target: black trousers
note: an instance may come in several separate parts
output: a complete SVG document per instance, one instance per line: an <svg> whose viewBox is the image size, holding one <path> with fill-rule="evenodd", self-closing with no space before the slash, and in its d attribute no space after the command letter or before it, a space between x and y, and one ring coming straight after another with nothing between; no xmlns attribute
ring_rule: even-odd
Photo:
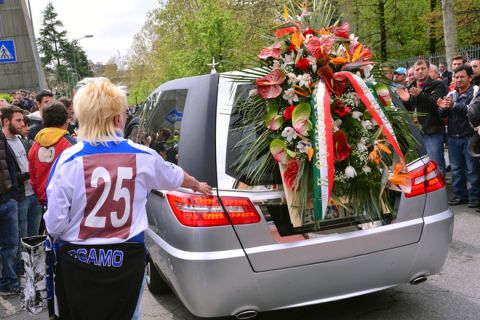
<svg viewBox="0 0 480 320"><path fill-rule="evenodd" d="M60 320L108 320L112 319L121 320L130 320L133 315L139 296L144 274L145 262L145 247L143 243L123 243L107 245L81 245L65 244L58 250L55 280L55 291L59 310Z"/></svg>

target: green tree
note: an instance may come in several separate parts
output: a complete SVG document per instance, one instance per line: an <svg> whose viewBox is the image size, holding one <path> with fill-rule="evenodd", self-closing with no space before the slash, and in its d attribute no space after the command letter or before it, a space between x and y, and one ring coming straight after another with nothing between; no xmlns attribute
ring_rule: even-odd
<svg viewBox="0 0 480 320"><path fill-rule="evenodd" d="M42 27L40 30L39 37L37 41L41 57L42 64L47 74L51 74L48 78L49 86L58 90L60 94L68 94L75 82L83 77L92 75L86 53L75 41L69 41L67 38L67 33L62 22L59 18L52 3L48 3L43 13Z"/></svg>
<svg viewBox="0 0 480 320"><path fill-rule="evenodd" d="M272 40L264 36L273 25L278 4L268 0L233 1L221 0L180 0L176 1L163 1L160 8L151 13L140 33L136 35L130 52L127 56L130 77L130 102L134 103L143 99L156 87L166 80L208 73L213 58L220 63L216 68L220 72L241 69L252 64L252 60L262 47L271 44Z"/></svg>

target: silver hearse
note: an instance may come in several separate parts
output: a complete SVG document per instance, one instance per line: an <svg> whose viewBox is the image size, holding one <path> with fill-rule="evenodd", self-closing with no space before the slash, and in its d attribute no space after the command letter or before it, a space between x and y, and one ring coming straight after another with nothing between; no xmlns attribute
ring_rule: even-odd
<svg viewBox="0 0 480 320"><path fill-rule="evenodd" d="M151 292L156 293L171 288L191 313L201 317L236 316L239 320L254 317L258 312L303 306L347 298L386 289L404 283L421 283L428 276L439 272L446 259L453 234L453 213L448 209L445 184L435 165L426 155L409 164L413 186L411 194L391 193L396 215L379 223L369 223L354 217L331 214L318 229L296 229L292 227L278 174L274 172L266 176L261 185L253 186L235 172L233 164L241 151L235 147L244 134L234 129L236 102L247 96L251 86L215 74L168 81L155 90L144 104L141 116L130 124L129 138L154 147L160 144L159 133L165 127L175 136L170 141L167 159L178 164L201 181L206 181L215 188L215 197L209 198L183 190L168 192L156 189L149 197L147 208L149 227L145 235L148 252L147 283Z"/></svg>

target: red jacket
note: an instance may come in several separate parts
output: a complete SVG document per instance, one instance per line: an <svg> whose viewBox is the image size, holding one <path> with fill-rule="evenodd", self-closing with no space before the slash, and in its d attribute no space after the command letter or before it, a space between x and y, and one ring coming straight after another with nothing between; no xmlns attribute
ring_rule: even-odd
<svg viewBox="0 0 480 320"><path fill-rule="evenodd" d="M33 189L36 193L41 204L46 204L46 187L51 168L57 159L64 150L75 144L75 140L70 136L68 135L68 131L58 128L53 128L49 127L41 130L35 137L35 142L31 148L28 155L29 169L30 179Z"/></svg>

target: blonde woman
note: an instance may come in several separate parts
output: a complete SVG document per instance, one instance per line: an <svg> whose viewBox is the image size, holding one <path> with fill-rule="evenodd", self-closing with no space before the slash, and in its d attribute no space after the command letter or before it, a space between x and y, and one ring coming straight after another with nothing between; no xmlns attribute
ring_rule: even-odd
<svg viewBox="0 0 480 320"><path fill-rule="evenodd" d="M143 241L143 233L148 224L145 208L148 193L154 188L170 190L183 187L205 194L211 194L211 187L206 183L199 182L176 165L164 161L154 150L122 138L127 112L127 100L124 92L105 78L91 78L77 91L73 101L74 111L79 121L78 143L63 152L51 172L47 189L48 209L44 217L47 230L58 244L55 287L61 319L131 319L138 301L144 272L145 258L145 247Z"/></svg>

